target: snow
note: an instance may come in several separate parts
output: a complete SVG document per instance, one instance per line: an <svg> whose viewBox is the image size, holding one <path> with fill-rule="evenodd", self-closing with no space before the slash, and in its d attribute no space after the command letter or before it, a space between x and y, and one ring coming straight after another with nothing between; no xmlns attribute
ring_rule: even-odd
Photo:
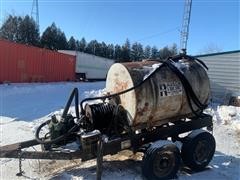
<svg viewBox="0 0 240 180"><path fill-rule="evenodd" d="M162 65L162 63L156 63L158 64L153 64L151 67L147 66L142 67L144 68L144 70L148 73L144 76L143 80L147 79L154 71Z"/></svg>
<svg viewBox="0 0 240 180"><path fill-rule="evenodd" d="M223 105L221 106L216 106L212 108L206 110L206 112L212 115L213 116L213 120L219 125L220 124L227 125L233 129L236 130L237 133L240 133L240 107L230 106Z"/></svg>
<svg viewBox="0 0 240 180"><path fill-rule="evenodd" d="M144 66L143 68L146 74L143 79L144 80L148 78L154 71L162 65L162 63L156 63L158 64L154 64L150 67L148 66ZM183 74L186 69L189 69L189 62L182 60L178 60L180 61L174 62L174 64L179 70L179 72L180 70Z"/></svg>
<svg viewBox="0 0 240 180"><path fill-rule="evenodd" d="M60 109L64 107L69 96L73 88L76 87L79 89L80 100L94 93L88 90L99 89L103 89L105 86L105 82L85 83L52 83L50 84L46 83L24 84L20 84L0 85L0 97L1 101L0 110L0 115L15 118L19 120L30 121L41 117L52 112Z"/></svg>
<svg viewBox="0 0 240 180"><path fill-rule="evenodd" d="M181 71L184 75L184 71L185 71L189 69L189 62L188 61L180 60L175 62L174 63L175 67L177 67L179 71Z"/></svg>
<svg viewBox="0 0 240 180"><path fill-rule="evenodd" d="M80 92L80 99L91 96L98 96L104 93L105 82L97 82L93 83L59 83L37 84L20 84L0 85L0 99L1 103L0 108L0 146L34 138L34 133L36 128L40 123L45 121L53 114L60 115L68 97L71 91L74 87L78 87ZM205 171L199 172L192 172L182 166L178 174L178 179L183 180L218 179L223 180L227 179L236 180L240 180L240 127L240 108L232 106L225 106L217 104L212 104L205 112L213 115L214 125L213 134L216 140L216 152L213 159ZM14 179L82 179L86 180L95 179L96 175L96 161L92 160L85 162L78 160L61 161L51 160L24 160L23 163L24 176L20 177L14 176L18 171L18 159L5 159L0 159L1 168L0 173L1 180ZM112 156L104 156L103 173L102 179L112 180L113 179L129 179L142 180L141 171L141 153L133 154L129 151L123 151L116 155ZM70 111L75 111L72 107ZM40 148L36 146L37 151ZM30 147L29 150L35 150Z"/></svg>

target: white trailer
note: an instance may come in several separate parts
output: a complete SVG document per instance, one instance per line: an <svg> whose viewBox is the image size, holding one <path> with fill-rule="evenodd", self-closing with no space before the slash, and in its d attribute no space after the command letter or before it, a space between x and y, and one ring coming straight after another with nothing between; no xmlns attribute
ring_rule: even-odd
<svg viewBox="0 0 240 180"><path fill-rule="evenodd" d="M68 54L76 56L76 68L75 66L76 77L78 80L82 79L93 80L105 80L107 75L107 73L111 65L115 63L115 60L110 59L97 56L81 52L77 51L67 50L59 50L60 53Z"/></svg>

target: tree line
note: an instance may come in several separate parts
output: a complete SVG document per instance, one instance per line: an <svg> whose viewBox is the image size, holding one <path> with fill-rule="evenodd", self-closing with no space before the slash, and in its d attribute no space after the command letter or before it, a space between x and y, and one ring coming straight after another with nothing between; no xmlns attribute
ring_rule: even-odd
<svg viewBox="0 0 240 180"><path fill-rule="evenodd" d="M65 49L70 50L75 50L99 56L117 60L121 62L134 61L139 61L143 59L165 59L170 56L177 54L177 47L175 43L171 46L166 46L160 49L155 46L150 46L148 45L144 47L141 43L138 42L130 43L129 39L126 39L125 43L121 45L117 44L108 44L104 42L99 42L96 40L92 40L89 42L86 41L84 37L80 40L76 39L72 36L67 40L64 32L54 23L47 27L41 36L40 33L39 28L33 18L27 15L23 17L19 16L15 16L9 15L3 23L0 29L0 39L6 39L15 42L49 49L54 50L61 50Z"/></svg>

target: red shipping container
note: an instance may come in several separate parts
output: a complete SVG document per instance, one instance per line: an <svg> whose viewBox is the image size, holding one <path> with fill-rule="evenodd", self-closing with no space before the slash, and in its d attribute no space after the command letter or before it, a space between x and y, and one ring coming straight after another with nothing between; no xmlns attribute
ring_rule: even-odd
<svg viewBox="0 0 240 180"><path fill-rule="evenodd" d="M11 42L4 40L0 40L0 83L7 82L15 83L18 82L50 82L67 81L71 81L75 80L75 73L76 57L71 55L64 54L49 50L35 47Z"/></svg>

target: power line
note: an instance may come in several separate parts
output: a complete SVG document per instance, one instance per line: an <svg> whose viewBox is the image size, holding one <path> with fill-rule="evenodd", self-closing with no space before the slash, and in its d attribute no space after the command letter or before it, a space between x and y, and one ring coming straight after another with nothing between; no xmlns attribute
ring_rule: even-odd
<svg viewBox="0 0 240 180"><path fill-rule="evenodd" d="M144 40L153 38L159 36L169 33L174 31L179 30L179 27L174 27L176 28L169 29L169 30L157 33L147 36L144 37L140 39L136 40L137 41L143 41Z"/></svg>

